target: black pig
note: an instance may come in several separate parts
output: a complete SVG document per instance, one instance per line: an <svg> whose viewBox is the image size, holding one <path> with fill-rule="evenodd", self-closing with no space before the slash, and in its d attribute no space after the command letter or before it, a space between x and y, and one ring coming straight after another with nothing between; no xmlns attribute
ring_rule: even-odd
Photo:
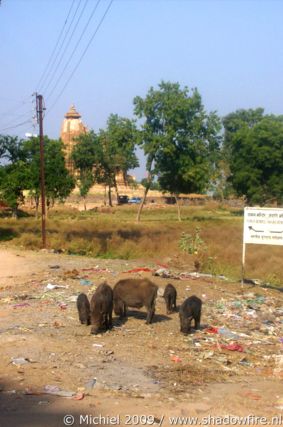
<svg viewBox="0 0 283 427"><path fill-rule="evenodd" d="M90 305L91 319L91 326L92 324L91 333L96 334L100 329L104 328L107 330L112 327L112 321L113 299L113 293L112 289L108 284L104 282L104 283L100 284L92 297Z"/></svg>
<svg viewBox="0 0 283 427"><path fill-rule="evenodd" d="M176 310L176 306L177 292L175 287L171 284L167 284L163 296L165 300L167 310L167 314L169 314Z"/></svg>
<svg viewBox="0 0 283 427"><path fill-rule="evenodd" d="M82 293L78 295L77 302L77 307L79 315L79 319L82 325L83 324L90 325L90 304L86 294Z"/></svg>
<svg viewBox="0 0 283 427"><path fill-rule="evenodd" d="M185 334L189 333L191 329L191 322L194 318L195 324L195 329L199 329L200 325L201 313L202 302L199 298L195 296L190 296L192 297L187 298L182 304L179 311L181 331Z"/></svg>
<svg viewBox="0 0 283 427"><path fill-rule="evenodd" d="M126 316L127 312L127 307L141 308L141 307L145 306L147 310L146 324L152 323L153 317L155 313L155 302L157 294L158 288L155 284L148 279L138 279L130 278L118 281L114 287L113 291L114 305L114 313L122 318Z"/></svg>

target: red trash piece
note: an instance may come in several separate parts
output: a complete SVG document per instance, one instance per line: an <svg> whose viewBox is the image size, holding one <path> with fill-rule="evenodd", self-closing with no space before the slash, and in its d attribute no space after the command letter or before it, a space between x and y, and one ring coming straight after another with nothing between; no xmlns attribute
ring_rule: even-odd
<svg viewBox="0 0 283 427"><path fill-rule="evenodd" d="M82 393L77 393L73 398L73 400L82 400L84 397L85 396L84 393L80 392Z"/></svg>
<svg viewBox="0 0 283 427"><path fill-rule="evenodd" d="M218 332L218 328L216 327L212 327L214 326L207 328L206 327L205 332L210 333L217 334Z"/></svg>
<svg viewBox="0 0 283 427"><path fill-rule="evenodd" d="M182 362L182 359L180 357L176 356L171 356L171 361L176 362L174 363Z"/></svg>
<svg viewBox="0 0 283 427"><path fill-rule="evenodd" d="M145 267L141 267L139 268L135 268L131 270L125 271L122 273L130 273L145 272L152 272L153 270L149 268Z"/></svg>
<svg viewBox="0 0 283 427"><path fill-rule="evenodd" d="M223 345L222 343L221 348L228 350L233 351L243 352L244 350L243 346L239 344L236 343L232 343L228 345Z"/></svg>

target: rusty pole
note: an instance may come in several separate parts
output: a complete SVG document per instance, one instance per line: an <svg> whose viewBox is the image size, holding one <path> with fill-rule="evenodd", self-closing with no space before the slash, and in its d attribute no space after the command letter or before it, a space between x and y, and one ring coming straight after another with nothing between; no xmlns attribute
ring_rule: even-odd
<svg viewBox="0 0 283 427"><path fill-rule="evenodd" d="M44 146L43 123L43 96L36 94L37 106L37 110L39 127L40 149L40 181L41 195L42 217L42 247L46 249L46 215L45 192L45 181L44 158Z"/></svg>

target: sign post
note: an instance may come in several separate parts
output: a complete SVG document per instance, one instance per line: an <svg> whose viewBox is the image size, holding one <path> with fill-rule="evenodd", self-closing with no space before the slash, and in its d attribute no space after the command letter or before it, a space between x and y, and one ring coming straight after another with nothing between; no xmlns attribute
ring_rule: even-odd
<svg viewBox="0 0 283 427"><path fill-rule="evenodd" d="M246 244L258 244L279 245L283 246L283 208L262 208L246 207L244 210L244 223L243 240L242 263L242 285L244 281L245 265Z"/></svg>

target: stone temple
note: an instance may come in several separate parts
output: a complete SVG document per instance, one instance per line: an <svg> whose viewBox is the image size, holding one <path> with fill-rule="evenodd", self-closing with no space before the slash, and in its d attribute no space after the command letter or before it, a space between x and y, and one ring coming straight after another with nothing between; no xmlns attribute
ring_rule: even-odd
<svg viewBox="0 0 283 427"><path fill-rule="evenodd" d="M74 105L71 105L69 111L65 114L65 118L62 124L60 137L63 142L65 147L64 152L65 150L65 160L67 169L69 170L71 174L75 174L74 165L71 159L71 155L73 148L76 143L75 139L80 135L88 132L87 127L83 123L81 119L81 115L77 112Z"/></svg>
<svg viewBox="0 0 283 427"><path fill-rule="evenodd" d="M77 112L74 105L71 105L69 111L65 114L65 118L62 123L60 137L64 144L64 148L65 162L67 168L72 175L76 175L76 170L75 170L73 161L71 160L71 156L73 148L77 142L76 139L79 135L88 133L88 128L84 125L81 119L81 115ZM127 190L128 186L124 176L121 171L116 173L116 181L120 191ZM133 177L130 178L134 179Z"/></svg>

